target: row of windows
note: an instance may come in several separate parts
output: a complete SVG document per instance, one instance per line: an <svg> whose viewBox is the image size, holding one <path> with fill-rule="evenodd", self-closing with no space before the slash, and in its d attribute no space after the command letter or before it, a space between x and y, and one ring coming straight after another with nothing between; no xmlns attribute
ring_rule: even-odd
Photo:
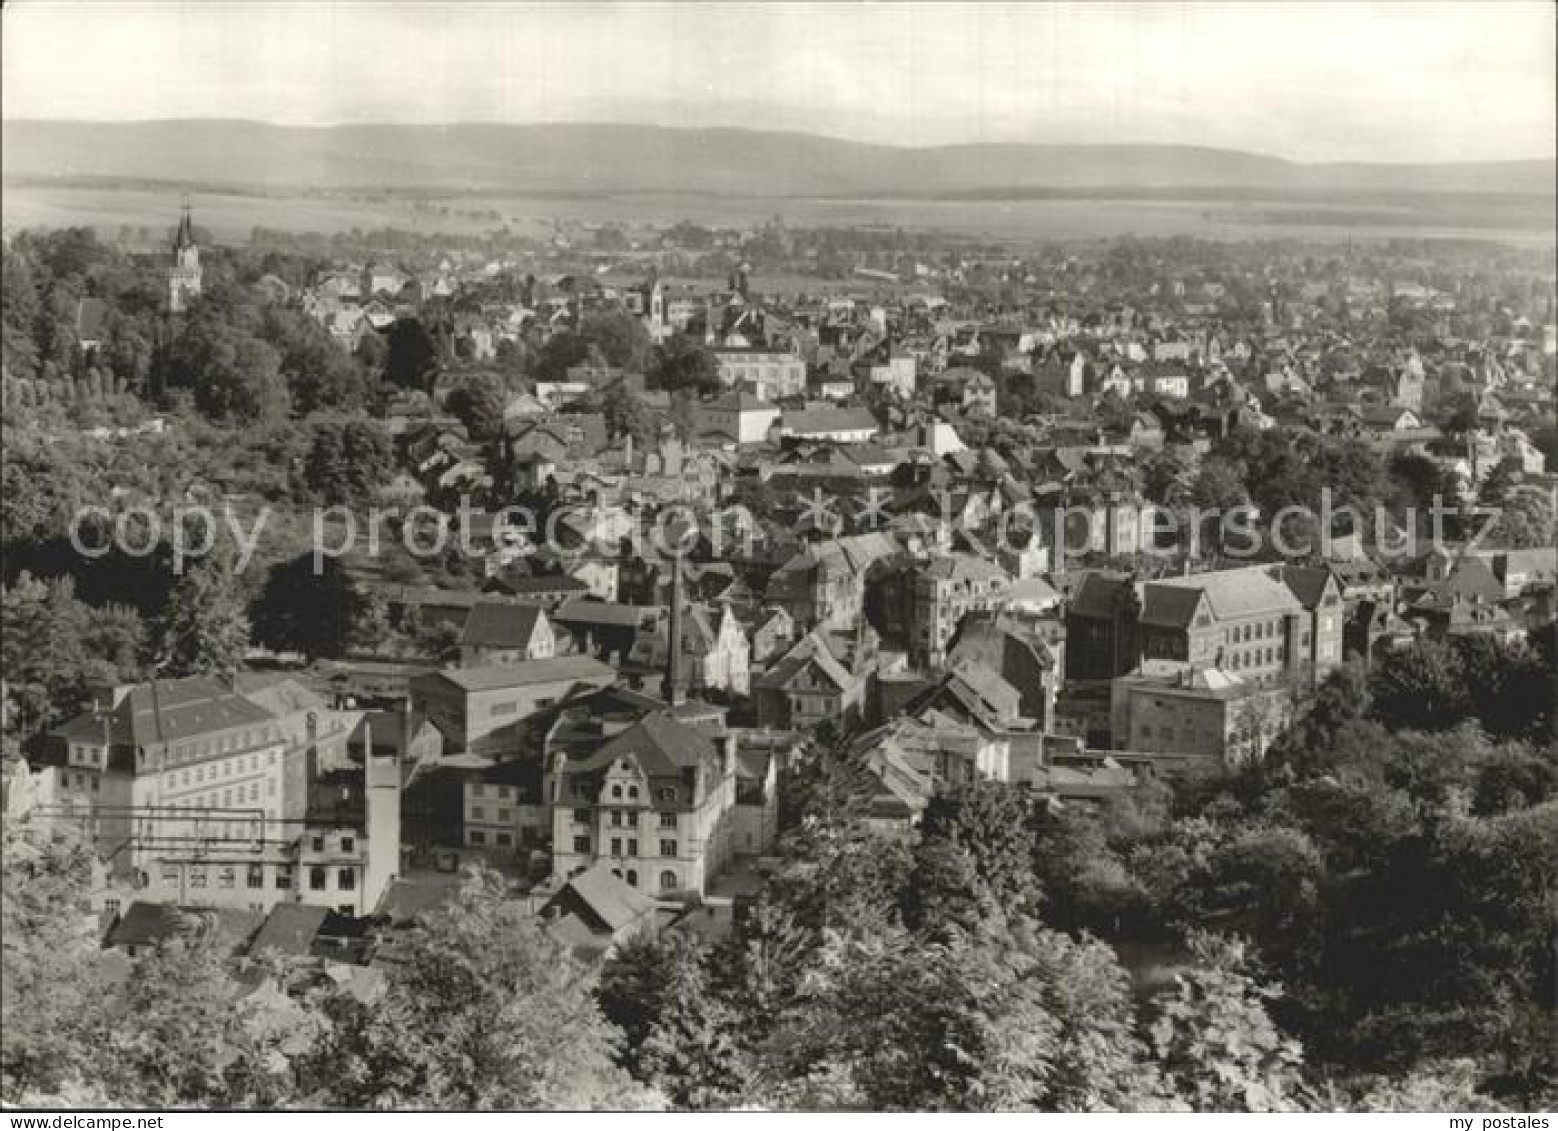
<svg viewBox="0 0 1558 1131"><path fill-rule="evenodd" d="M609 844L611 856L639 856L639 841L635 838L628 838L625 843L626 850L624 853L624 840L620 838L611 838ZM576 854L587 855L591 853L591 838L585 834L573 838L573 849ZM661 839L659 843L659 855L665 857L674 857L678 855L678 841L669 839Z"/></svg>
<svg viewBox="0 0 1558 1131"><path fill-rule="evenodd" d="M226 807L258 802L260 798L260 783L256 781L248 784L224 789L219 792L215 790L199 795L168 800L166 804L171 807L180 809ZM276 793L276 784L274 780L266 781L266 797L274 797Z"/></svg>
<svg viewBox="0 0 1558 1131"><path fill-rule="evenodd" d="M246 760L242 758L227 760L209 767L211 780L258 771L260 767L259 754L250 754ZM169 787L186 786L203 783L206 779L208 767L201 766L192 770L170 771L166 774L165 781ZM274 767L277 760L277 751L270 751L267 760L267 765Z"/></svg>
<svg viewBox="0 0 1558 1131"><path fill-rule="evenodd" d="M668 870L661 872L659 879L659 886L661 891L675 891L680 885L679 878L675 872ZM619 870L613 868L613 874L629 885L636 888L639 883L638 872L634 869Z"/></svg>
<svg viewBox="0 0 1558 1131"><path fill-rule="evenodd" d="M275 728L270 725L256 730L247 730L219 736L213 739L179 744L171 749L172 760L179 761L203 757L213 753L221 753L243 749L273 740Z"/></svg>
<svg viewBox="0 0 1558 1131"><path fill-rule="evenodd" d="M572 786L573 795L577 798L594 800L595 795L591 783L582 779L576 779ZM662 786L655 791L660 802L673 803L677 798L677 789L671 786ZM622 787L615 784L612 788L612 797L622 799ZM627 799L637 799L637 786L628 786Z"/></svg>
<svg viewBox="0 0 1558 1131"><path fill-rule="evenodd" d="M238 885L239 869L237 865L205 865L191 864L182 869L188 888L195 889L213 888L234 890ZM266 882L266 867L262 865L249 865L243 870L244 886L249 890L263 890ZM323 867L313 867L309 869L308 884L310 890L320 891L329 890L330 870ZM356 871L352 868L338 868L335 875L335 889L339 891L354 891L356 886ZM272 878L275 890L291 890L294 870L289 866L276 866ZM175 864L163 866L161 877L165 885L174 886L180 883L181 867Z"/></svg>
<svg viewBox="0 0 1558 1131"><path fill-rule="evenodd" d="M478 783L473 788L474 796L480 797L492 795L501 800L509 800L511 793L511 787L504 785L486 785Z"/></svg>
<svg viewBox="0 0 1558 1131"><path fill-rule="evenodd" d="M511 700L492 704L489 708L489 716L494 717L512 715L519 711L520 700ZM539 698L533 701L531 709L536 711L543 710L556 702L555 698Z"/></svg>
<svg viewBox="0 0 1558 1131"><path fill-rule="evenodd" d="M1270 638L1275 638L1281 635L1281 624L1280 619L1266 622L1248 623L1231 627L1225 631L1225 643L1241 643Z"/></svg>
<svg viewBox="0 0 1558 1131"><path fill-rule="evenodd" d="M472 806L470 810L470 821L487 821L487 809L482 806ZM495 820L499 823L507 823L511 821L513 816L513 810L508 808L498 808L495 812Z"/></svg>

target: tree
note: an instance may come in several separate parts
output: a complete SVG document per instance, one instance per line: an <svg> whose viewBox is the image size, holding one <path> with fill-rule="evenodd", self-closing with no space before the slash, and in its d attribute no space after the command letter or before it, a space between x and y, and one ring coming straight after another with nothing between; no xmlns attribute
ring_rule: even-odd
<svg viewBox="0 0 1558 1131"><path fill-rule="evenodd" d="M244 426L285 414L287 406L287 389L280 373L280 356L272 346L237 326L220 320L215 312L202 308L202 313L192 318L172 349L169 365L169 385L192 390L197 408L212 420Z"/></svg>
<svg viewBox="0 0 1558 1131"><path fill-rule="evenodd" d="M1538 487L1512 489L1506 493L1498 514L1487 533L1488 542L1492 545L1510 549L1549 548L1553 546L1555 535L1554 514L1548 494Z"/></svg>
<svg viewBox="0 0 1558 1131"><path fill-rule="evenodd" d="M449 393L445 403L448 410L464 423L472 437L479 440L496 438L502 434L508 397L500 382L490 374L478 374L467 379Z"/></svg>
<svg viewBox="0 0 1558 1131"><path fill-rule="evenodd" d="M1471 715L1472 703L1467 689L1465 670L1458 653L1448 645L1430 640L1421 640L1406 648L1390 652L1380 660L1370 679L1374 718L1393 729L1443 730L1455 725Z"/></svg>
<svg viewBox="0 0 1558 1131"><path fill-rule="evenodd" d="M0 1100L10 1105L48 1103L68 1096L94 1075L103 1054L93 1045L94 1021L107 988L102 977L97 935L88 905L94 859L89 845L69 824L32 817L8 817L0 828L0 938L0 1009L6 1020L0 1028Z"/></svg>
<svg viewBox="0 0 1558 1131"><path fill-rule="evenodd" d="M1027 791L1004 783L983 780L935 795L922 814L920 844L916 851L917 864L940 845L953 845L967 854L983 893L993 905L1015 912L1035 904L1038 894L1032 867L1033 819L1031 796Z"/></svg>
<svg viewBox="0 0 1558 1131"><path fill-rule="evenodd" d="M312 553L307 552L273 566L249 610L256 644L278 651L297 651L310 659L339 657L346 654L353 630L364 609L364 598L337 558L324 558L316 572Z"/></svg>
<svg viewBox="0 0 1558 1131"><path fill-rule="evenodd" d="M73 580L65 578L43 581L25 573L0 594L0 661L5 673L6 689L11 699L7 722L15 732L26 737L73 713L87 701L89 682L102 671L93 669L82 645L86 628L85 607L75 599Z"/></svg>
<svg viewBox="0 0 1558 1131"><path fill-rule="evenodd" d="M393 445L383 427L374 421L357 420L314 425L303 468L304 482L326 504L357 504L369 499L391 479L394 466Z"/></svg>
<svg viewBox="0 0 1558 1131"><path fill-rule="evenodd" d="M606 311L585 316L580 328L580 336L598 350L608 365L631 371L641 371L651 353L651 341L643 321L629 314L619 311Z"/></svg>
<svg viewBox="0 0 1558 1131"><path fill-rule="evenodd" d="M319 323L302 311L286 307L270 306L265 311L262 335L279 354L281 372L289 390L293 409L302 416L320 409L364 409L368 398L369 382L364 364L340 347Z"/></svg>
<svg viewBox="0 0 1558 1131"><path fill-rule="evenodd" d="M590 342L582 335L574 331L564 330L552 334L543 345L536 360L534 374L537 381L556 382L565 380L568 369L586 362L590 356Z"/></svg>
<svg viewBox="0 0 1558 1131"><path fill-rule="evenodd" d="M656 348L651 365L650 379L655 388L671 392L688 389L698 393L715 393L721 388L717 360L710 349L686 335L677 332Z"/></svg>
<svg viewBox="0 0 1558 1131"><path fill-rule="evenodd" d="M612 437L630 436L640 451L648 450L658 437L658 424L655 415L641 399L636 396L624 385L619 384L610 389L601 400L601 408L607 428Z"/></svg>
<svg viewBox="0 0 1558 1131"><path fill-rule="evenodd" d="M421 319L406 316L392 323L387 333L385 356L385 378L391 383L404 389L431 393L439 374L438 348L431 333Z"/></svg>
<svg viewBox="0 0 1558 1131"><path fill-rule="evenodd" d="M189 570L175 588L162 621L159 650L165 673L174 676L203 675L231 676L241 669L249 641L250 625L233 574L223 562L212 556Z"/></svg>
<svg viewBox="0 0 1558 1131"><path fill-rule="evenodd" d="M631 1108L653 1105L654 1097L636 1085L614 1064L620 1035L602 1016L592 996L591 977L495 874L478 868L467 874L454 901L402 935L384 995L367 1006L343 991L325 1000L326 1029L300 1070L305 1086L329 1105L359 1108L562 1109Z"/></svg>
<svg viewBox="0 0 1558 1131"><path fill-rule="evenodd" d="M312 1010L291 1001L260 995L228 974L225 957L234 942L219 930L213 936L169 942L135 961L131 973L109 1000L94 1038L99 1058L94 1072L103 1090L121 1104L151 1107L270 1107L295 1101L290 1061L284 1050L309 1037L317 1021ZM191 916L191 934L210 928L198 914Z"/></svg>
<svg viewBox="0 0 1558 1131"><path fill-rule="evenodd" d="M1266 1006L1278 993L1254 980L1243 945L1200 933L1191 940L1196 963L1176 976L1177 993L1162 1003L1149 1032L1152 1053L1162 1073L1164 1099L1172 1105L1196 1112L1262 1112L1295 1110L1300 1099L1302 1048L1274 1024Z"/></svg>

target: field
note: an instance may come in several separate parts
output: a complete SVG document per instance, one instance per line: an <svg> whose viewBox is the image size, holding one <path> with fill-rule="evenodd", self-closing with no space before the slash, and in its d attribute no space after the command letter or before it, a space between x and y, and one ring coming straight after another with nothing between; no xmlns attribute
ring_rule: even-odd
<svg viewBox="0 0 1558 1131"><path fill-rule="evenodd" d="M475 234L505 226L522 235L543 235L559 224L669 224L686 218L709 226L745 226L778 216L797 226L886 225L991 237L1013 244L1184 235L1217 240L1286 239L1333 242L1412 238L1493 240L1533 247L1554 243L1553 203L1532 198L1446 195L1337 200L1333 197L1220 194L1214 198L1096 193L1028 199L842 199L661 194L629 194L549 196L470 195L417 198L407 194L308 193L280 191L265 193L203 191L194 197L198 221L223 242L245 242L254 227L327 234L386 227L430 233ZM179 194L175 186L94 187L8 183L0 194L0 213L5 229L89 225L109 236L156 239L176 221Z"/></svg>

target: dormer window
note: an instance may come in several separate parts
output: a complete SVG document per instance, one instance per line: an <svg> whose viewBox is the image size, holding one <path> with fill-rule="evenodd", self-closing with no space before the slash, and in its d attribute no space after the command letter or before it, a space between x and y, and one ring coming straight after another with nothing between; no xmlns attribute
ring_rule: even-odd
<svg viewBox="0 0 1558 1131"><path fill-rule="evenodd" d="M674 803L677 797L677 790L673 787L661 787L658 792L659 799L663 802Z"/></svg>

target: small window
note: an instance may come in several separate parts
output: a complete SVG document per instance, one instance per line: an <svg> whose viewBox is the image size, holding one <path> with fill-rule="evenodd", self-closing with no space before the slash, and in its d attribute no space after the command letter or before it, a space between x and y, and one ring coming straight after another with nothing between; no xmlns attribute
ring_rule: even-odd
<svg viewBox="0 0 1558 1131"><path fill-rule="evenodd" d="M631 886L636 887L638 883L638 873L632 869L626 871L624 879Z"/></svg>
<svg viewBox="0 0 1558 1131"><path fill-rule="evenodd" d="M247 871L247 887L250 889L262 889L264 885L264 867L261 865L249 865Z"/></svg>
<svg viewBox="0 0 1558 1131"><path fill-rule="evenodd" d="M313 836L311 843L313 852L323 852L325 849L325 838L322 836Z"/></svg>
<svg viewBox="0 0 1558 1131"><path fill-rule="evenodd" d="M660 873L660 887L662 891L671 891L677 889L679 882L676 873L672 871L667 870Z"/></svg>
<svg viewBox="0 0 1558 1131"><path fill-rule="evenodd" d="M310 868L309 884L311 890L318 891L325 890L327 883L327 876L326 869L319 867Z"/></svg>
<svg viewBox="0 0 1558 1131"><path fill-rule="evenodd" d="M472 845L479 846L485 845L486 841L486 833L482 830L470 830L468 834L469 841Z"/></svg>
<svg viewBox="0 0 1558 1131"><path fill-rule="evenodd" d="M189 878L189 886L192 888L205 888L207 877L203 870L196 869L192 869Z"/></svg>
<svg viewBox="0 0 1558 1131"><path fill-rule="evenodd" d="M662 829L675 829L677 826L677 814L673 812L662 812L659 816L659 827Z"/></svg>
<svg viewBox="0 0 1558 1131"><path fill-rule="evenodd" d="M619 838L612 838L610 842L610 852L612 856L622 856L622 840Z"/></svg>
<svg viewBox="0 0 1558 1131"><path fill-rule="evenodd" d="M290 890L292 883L292 868L285 866L277 868L274 879L276 888L283 890Z"/></svg>
<svg viewBox="0 0 1558 1131"><path fill-rule="evenodd" d="M497 832L495 839L497 845L503 847L511 846L512 842L512 837L510 833L504 832Z"/></svg>
<svg viewBox="0 0 1558 1131"><path fill-rule="evenodd" d="M635 785L629 785L627 792L628 799L635 800L639 798L639 788Z"/></svg>
<svg viewBox="0 0 1558 1131"><path fill-rule="evenodd" d="M471 809L471 820L476 821L484 821L486 817L485 809L480 806L473 806Z"/></svg>
<svg viewBox="0 0 1558 1131"><path fill-rule="evenodd" d="M355 842L354 837L344 835L341 839L341 851L345 853L350 853L354 851L355 847Z"/></svg>
<svg viewBox="0 0 1558 1131"><path fill-rule="evenodd" d="M637 839L629 839L627 842L627 855L632 856L637 856L639 852L638 843Z"/></svg>
<svg viewBox="0 0 1558 1131"><path fill-rule="evenodd" d="M590 838L587 836L578 836L573 839L573 849L576 854L588 854L590 851Z"/></svg>
<svg viewBox="0 0 1558 1131"><path fill-rule="evenodd" d="M660 855L668 857L675 857L677 854L677 842L674 840L661 839L660 844Z"/></svg>
<svg viewBox="0 0 1558 1131"><path fill-rule="evenodd" d="M574 810L574 821L578 823L589 823L591 818L591 812L587 809L580 808Z"/></svg>
<svg viewBox="0 0 1558 1131"><path fill-rule="evenodd" d="M236 883L236 869L232 866L224 866L219 870L218 877L218 886L225 889L230 889L235 887Z"/></svg>
<svg viewBox="0 0 1558 1131"><path fill-rule="evenodd" d="M623 787L619 784L613 784L611 793L612 797L619 799L623 796Z"/></svg>
<svg viewBox="0 0 1558 1131"><path fill-rule="evenodd" d="M355 889L355 871L350 868L338 868L337 881L338 890L345 891L351 891Z"/></svg>
<svg viewBox="0 0 1558 1131"><path fill-rule="evenodd" d="M675 787L663 787L659 789L659 799L663 802L675 802L677 796Z"/></svg>

